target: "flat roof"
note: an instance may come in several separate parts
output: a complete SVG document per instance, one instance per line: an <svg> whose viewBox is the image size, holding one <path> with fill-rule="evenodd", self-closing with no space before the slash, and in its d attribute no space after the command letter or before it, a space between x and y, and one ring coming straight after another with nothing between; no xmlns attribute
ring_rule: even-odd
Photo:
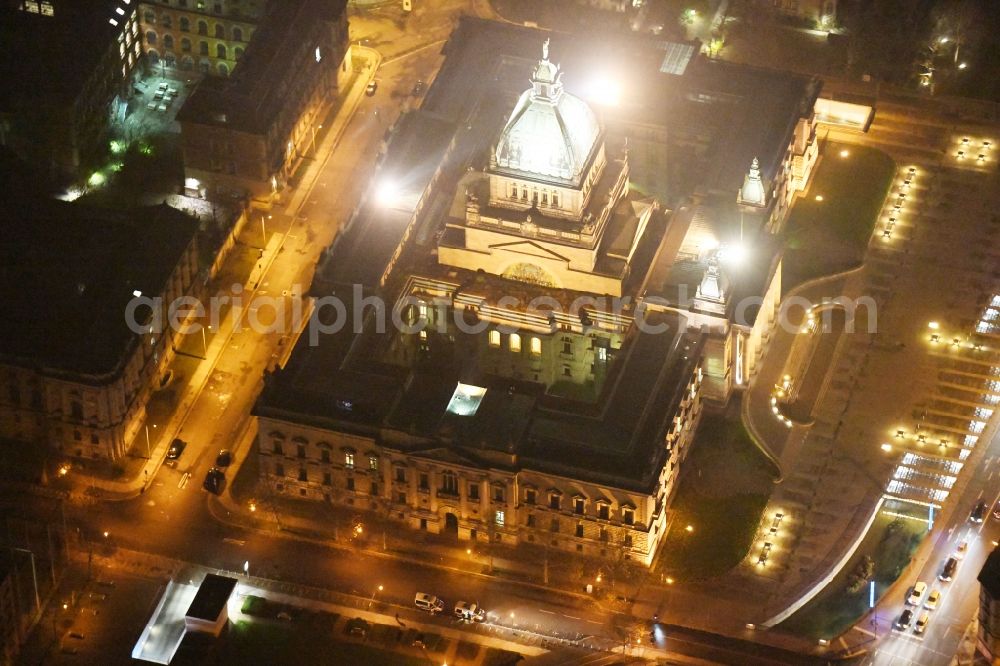
<svg viewBox="0 0 1000 666"><path fill-rule="evenodd" d="M47 0L55 8L52 16L19 10L23 0L0 0L0 75L4 93L0 98L0 109L32 101L39 102L34 108L36 115L60 111L59 105L70 105L76 100L103 57L113 48L117 48L117 39L127 18L116 14L115 9L120 4L112 0ZM120 19L116 27L108 22L110 18Z"/></svg>
<svg viewBox="0 0 1000 666"><path fill-rule="evenodd" d="M318 21L336 22L346 10L347 0L283 0L268 3L266 12L238 64L230 77L204 77L182 106L177 116L178 121L214 125L257 134L265 134L287 102L285 87L282 83L293 67L299 66L295 59L305 36L311 33L312 27Z"/></svg>
<svg viewBox="0 0 1000 666"><path fill-rule="evenodd" d="M209 573L201 583L195 596L187 610L185 617L200 619L208 621L215 621L224 609L238 581L233 578Z"/></svg>
<svg viewBox="0 0 1000 666"><path fill-rule="evenodd" d="M125 310L135 291L151 297L161 294L176 266L196 235L199 221L165 204L120 211L44 198L7 196L0 204L0 234L0 318L8 324L0 328L0 356L16 364L27 364L52 370L97 375L115 371L138 338L126 325Z"/></svg>

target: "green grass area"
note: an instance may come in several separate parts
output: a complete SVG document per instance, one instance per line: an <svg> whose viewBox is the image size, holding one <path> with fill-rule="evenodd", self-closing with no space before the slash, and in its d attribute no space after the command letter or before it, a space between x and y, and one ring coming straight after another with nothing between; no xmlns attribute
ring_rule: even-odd
<svg viewBox="0 0 1000 666"><path fill-rule="evenodd" d="M896 169L895 163L884 152L871 148L830 142L826 144L808 190L793 206L786 230L786 249L783 278L787 289L807 280L851 268L861 263ZM843 150L847 151L847 157L840 156Z"/></svg>
<svg viewBox="0 0 1000 666"><path fill-rule="evenodd" d="M866 554L875 564L873 578L876 584L876 594L880 595L902 574L926 532L926 523L916 519L903 519L889 515L883 511L876 519L867 535L852 558L824 590L803 608L779 625L781 629L814 639L824 638L831 639L845 632L869 609L869 586L865 585L855 594L848 590L848 579Z"/></svg>
<svg viewBox="0 0 1000 666"><path fill-rule="evenodd" d="M547 389L547 393L551 395L578 401L593 403L597 398L597 394L598 388L593 380L581 384L565 380L557 380Z"/></svg>
<svg viewBox="0 0 1000 666"><path fill-rule="evenodd" d="M738 564L745 557L751 546L773 485L776 471L772 463L756 448L741 422L716 415L705 415L688 458L682 465L683 472L678 491L671 507L672 517L657 566L657 572L681 580L702 580L721 575Z"/></svg>

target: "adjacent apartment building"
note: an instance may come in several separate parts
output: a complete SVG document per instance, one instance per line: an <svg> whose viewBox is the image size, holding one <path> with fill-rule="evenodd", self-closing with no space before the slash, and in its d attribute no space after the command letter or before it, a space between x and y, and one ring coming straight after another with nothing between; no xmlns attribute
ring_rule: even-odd
<svg viewBox="0 0 1000 666"><path fill-rule="evenodd" d="M0 252L0 312L7 324L0 333L0 437L6 445L39 447L69 458L114 462L126 454L143 426L147 402L173 356L178 334L154 329L154 313L166 322L166 304L197 289L199 268L196 220L166 205L115 211L53 200L8 195L3 204L3 243ZM161 299L162 306L156 314L150 304L128 309L138 298ZM137 332L126 324L128 315L144 326Z"/></svg>
<svg viewBox="0 0 1000 666"><path fill-rule="evenodd" d="M315 151L315 137L328 103L348 78L351 68L345 0L291 0L269 4L266 16L229 77L207 77L200 82L179 112L187 192L193 195L228 195L267 199L280 191L306 154ZM222 27L220 31L232 37L236 28ZM222 55L224 44L213 47ZM218 31L223 24L221 20L213 24ZM221 61L214 64L216 71L225 63Z"/></svg>

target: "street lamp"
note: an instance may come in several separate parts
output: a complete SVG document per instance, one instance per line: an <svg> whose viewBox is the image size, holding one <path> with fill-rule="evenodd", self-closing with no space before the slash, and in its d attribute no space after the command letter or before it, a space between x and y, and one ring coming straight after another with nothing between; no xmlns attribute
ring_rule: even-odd
<svg viewBox="0 0 1000 666"><path fill-rule="evenodd" d="M374 590L369 603L368 607L370 610L375 600L376 594L383 591L383 585L379 584L375 590Z"/></svg>
<svg viewBox="0 0 1000 666"><path fill-rule="evenodd" d="M150 451L151 447L150 444L149 423L144 424L146 443L147 454L146 458L147 460L151 458ZM156 424L153 424L154 431L157 428Z"/></svg>

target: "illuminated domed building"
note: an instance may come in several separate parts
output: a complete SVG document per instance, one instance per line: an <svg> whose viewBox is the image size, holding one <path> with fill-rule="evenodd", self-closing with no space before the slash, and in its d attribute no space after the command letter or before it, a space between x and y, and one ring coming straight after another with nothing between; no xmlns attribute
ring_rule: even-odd
<svg viewBox="0 0 1000 666"><path fill-rule="evenodd" d="M651 201L629 201L627 152L623 143L609 149L599 118L587 103L564 89L560 67L549 60L549 40L544 41L542 57L531 74L531 87L520 95L490 154L486 170L466 176L461 194L467 201L465 219L451 221L439 249L439 263L457 267L481 270L515 280L548 286L620 296L624 293L623 282L629 277L631 258L645 230L652 208Z"/></svg>

